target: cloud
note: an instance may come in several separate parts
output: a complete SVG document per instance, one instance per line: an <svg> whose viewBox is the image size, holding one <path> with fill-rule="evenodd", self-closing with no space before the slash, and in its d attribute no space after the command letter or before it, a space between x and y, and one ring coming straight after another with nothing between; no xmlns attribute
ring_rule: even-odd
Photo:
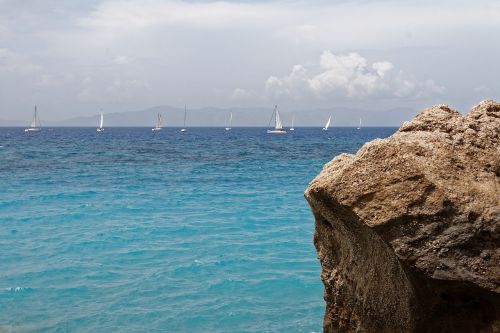
<svg viewBox="0 0 500 333"><path fill-rule="evenodd" d="M273 35L278 39L282 39L290 42L294 44L299 45L305 43L313 43L318 42L320 37L323 36L324 27L322 29L317 26L313 24L304 23L302 24L287 26L279 30Z"/></svg>
<svg viewBox="0 0 500 333"><path fill-rule="evenodd" d="M0 48L0 72L7 73L14 73L24 75L31 74L40 71L41 67L31 62L29 58L25 56L12 51L12 50L5 48Z"/></svg>
<svg viewBox="0 0 500 333"><path fill-rule="evenodd" d="M150 85L148 83L141 80L135 79L124 79L118 78L114 80L113 79L113 84L111 85L111 89L114 90L119 90L136 89L140 91L146 90L150 90Z"/></svg>
<svg viewBox="0 0 500 333"><path fill-rule="evenodd" d="M480 94L478 95L490 94L492 93L492 89L489 87L482 85L480 86L478 86L473 89L475 93Z"/></svg>
<svg viewBox="0 0 500 333"><path fill-rule="evenodd" d="M128 57L123 55L120 55L113 58L112 62L118 65L125 65L130 63L131 61L132 60Z"/></svg>
<svg viewBox="0 0 500 333"><path fill-rule="evenodd" d="M78 98L81 100L95 100L95 98L93 98L94 95L92 87L92 78L90 77L85 77L82 81L82 85L81 89L78 94Z"/></svg>
<svg viewBox="0 0 500 333"><path fill-rule="evenodd" d="M231 95L231 99L234 100L248 100L254 97L254 93L251 91L245 89L239 88L235 88L232 93Z"/></svg>
<svg viewBox="0 0 500 333"><path fill-rule="evenodd" d="M389 105L388 101L413 107L424 103L414 103L411 99L432 95L425 103L446 102L461 107L466 95L479 86L494 87L498 76L496 62L500 49L494 37L500 32L500 4L495 0L462 1L459 7L452 1L321 1L312 3L301 0L284 1L210 0L147 0L37 1L0 0L0 74L0 96L5 107L2 111L15 117L16 107L26 103L53 103L52 113L86 114L92 104L107 103L118 111L135 107L140 108L160 104L181 104L187 98L191 104L226 106L237 104L263 103L280 95L297 108L314 108L330 104L330 97L348 105L374 108ZM353 57L344 50L365 50ZM447 87L446 96L435 97L443 90L442 85ZM320 58L322 49L332 51ZM456 81L457 73L468 79ZM85 86L83 82L87 76L92 78Z"/></svg>
<svg viewBox="0 0 500 333"><path fill-rule="evenodd" d="M377 62L372 65L372 67L377 73L383 79L387 72L391 71L394 67L392 63L385 61L383 62Z"/></svg>
<svg viewBox="0 0 500 333"><path fill-rule="evenodd" d="M53 75L49 74L42 74L40 78L36 83L37 86L45 87L55 85L53 84L57 82L57 78Z"/></svg>
<svg viewBox="0 0 500 333"><path fill-rule="evenodd" d="M295 65L289 75L279 78L275 76L269 77L265 83L265 89L267 94L275 97L279 97L284 96L294 98L299 98L311 90L311 86L309 80L310 75L308 71L301 65Z"/></svg>
<svg viewBox="0 0 500 333"><path fill-rule="evenodd" d="M81 101L89 102L103 102L108 100L111 98L117 100L130 100L135 98L133 93L141 93L143 94L151 89L150 85L148 83L141 80L128 78L115 78L110 81L105 78L100 77L96 78L87 75L81 82L80 89L77 95Z"/></svg>
<svg viewBox="0 0 500 333"><path fill-rule="evenodd" d="M213 2L195 2L173 1L147 0L139 2L135 2L124 0L108 0L99 4L89 17L82 18L79 22L82 27L120 29L126 27L134 29L165 25L188 25L198 27L230 25L240 25L244 23L251 23L257 20L261 21L283 16L288 11L280 6L262 3L255 4L249 3L219 1Z"/></svg>
<svg viewBox="0 0 500 333"><path fill-rule="evenodd" d="M275 76L269 77L265 84L266 94L273 97L285 96L298 99L308 96L314 96L318 98L323 98L333 96L345 96L350 99L370 97L403 97L414 98L444 93L444 88L438 85L432 80L419 81L410 77L400 70L396 71L393 64L387 61L374 62L370 65L367 59L357 53L353 52L346 54L335 54L329 51L324 51L320 57L319 66L319 71L311 71L300 65L295 65L289 74L279 78Z"/></svg>

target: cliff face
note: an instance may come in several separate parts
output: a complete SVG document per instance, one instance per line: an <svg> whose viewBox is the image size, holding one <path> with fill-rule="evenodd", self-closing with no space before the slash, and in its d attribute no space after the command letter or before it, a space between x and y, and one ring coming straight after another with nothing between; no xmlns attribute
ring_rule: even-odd
<svg viewBox="0 0 500 333"><path fill-rule="evenodd" d="M445 105L437 105L425 110L387 139L373 141L364 145L356 155L342 154L333 159L311 183L305 193L315 217L315 242L322 268L321 276L325 287L326 310L324 320L324 332L500 332L500 102L485 101L474 107L465 117Z"/></svg>

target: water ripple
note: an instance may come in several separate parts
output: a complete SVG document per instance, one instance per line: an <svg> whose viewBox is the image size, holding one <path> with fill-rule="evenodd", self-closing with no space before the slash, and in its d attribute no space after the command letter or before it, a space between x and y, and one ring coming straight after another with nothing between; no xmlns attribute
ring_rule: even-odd
<svg viewBox="0 0 500 333"><path fill-rule="evenodd" d="M334 129L326 135L317 129L297 129L294 134L278 137L266 135L264 129L234 129L229 135L220 129L193 129L185 136L173 128L154 135L146 128L111 128L103 135L97 135L94 129L76 129L60 128L27 136L20 128L1 128L0 133L0 225L0 332L182 332L199 331L222 332L312 332L321 330L324 304L319 265L313 245L313 218L303 196L303 190L322 165L338 153L356 151L365 141L391 134L395 129Z"/></svg>

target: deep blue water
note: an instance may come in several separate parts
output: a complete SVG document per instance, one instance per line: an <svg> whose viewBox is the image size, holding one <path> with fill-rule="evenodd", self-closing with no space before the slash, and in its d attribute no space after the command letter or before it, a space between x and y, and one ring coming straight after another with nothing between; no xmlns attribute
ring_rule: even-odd
<svg viewBox="0 0 500 333"><path fill-rule="evenodd" d="M317 332L321 330L324 305L319 263L312 242L314 226L313 217L302 194L307 185L327 161L342 152L354 152L365 142L377 137L386 137L394 132L395 128L333 128L327 132L311 128L297 128L293 134L269 135L259 128L236 128L227 133L219 128L191 128L185 135L171 127L153 135L149 128L110 128L98 135L93 128L55 128L27 134L20 128L0 128L0 332Z"/></svg>

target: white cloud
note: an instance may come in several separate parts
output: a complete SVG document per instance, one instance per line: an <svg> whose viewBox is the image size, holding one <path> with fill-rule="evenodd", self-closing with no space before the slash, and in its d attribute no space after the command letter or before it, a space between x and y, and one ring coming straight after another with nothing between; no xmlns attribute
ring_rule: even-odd
<svg viewBox="0 0 500 333"><path fill-rule="evenodd" d="M452 1L322 1L313 3L301 0L284 1L176 0L103 0L58 2L57 10L50 10L53 0L24 1L0 0L0 59L0 91L5 113L26 101L18 96L31 96L32 102L56 102L51 112L85 114L93 101L108 103L118 110L131 108L132 100L137 108L166 103L179 104L188 99L192 104L224 106L264 102L263 97L281 96L297 108L312 108L328 105L332 96L348 105L375 108L375 97L381 106L403 104L412 107L423 104L409 100L443 92L442 84L447 87L447 96L429 97L424 103L445 102L458 106L478 86L494 87L498 73L496 62L500 49L494 37L500 33L500 3L496 0L460 1L460 7ZM367 50L355 55L349 54L344 50ZM456 80L456 73L460 73L468 80ZM319 59L322 50L332 50ZM91 77L92 81L83 84L85 77Z"/></svg>
<svg viewBox="0 0 500 333"><path fill-rule="evenodd" d="M447 90L442 86L438 85L434 80L428 79L424 81L420 81L408 79L403 76L405 75L401 72L394 78L392 90L394 96L399 97L412 97L417 98L426 97L434 95L439 95L443 94Z"/></svg>
<svg viewBox="0 0 500 333"><path fill-rule="evenodd" d="M231 99L234 100L248 100L254 97L254 93L251 91L245 89L239 88L235 88L232 93L231 95Z"/></svg>
<svg viewBox="0 0 500 333"><path fill-rule="evenodd" d="M375 62L372 66L372 67L377 73L381 78L384 78L385 74L393 69L394 67L392 63L385 61L383 62Z"/></svg>
<svg viewBox="0 0 500 333"><path fill-rule="evenodd" d="M83 101L90 100L95 100L97 99L93 97L92 82L92 78L87 76L82 81L82 85L81 89L78 94L78 98Z"/></svg>
<svg viewBox="0 0 500 333"><path fill-rule="evenodd" d="M324 30L313 24L304 23L296 25L288 26L278 30L274 35L277 39L281 39L286 40L294 44L299 45L305 43L311 44L319 41L320 37L324 36Z"/></svg>
<svg viewBox="0 0 500 333"><path fill-rule="evenodd" d="M320 60L321 72L308 79L309 86L315 94L320 96L344 89L349 97L358 97L372 94L377 90L385 88L380 81L380 77L374 73L367 70L367 63L366 59L356 53L351 53L344 55L336 55L326 50L321 56Z"/></svg>
<svg viewBox="0 0 500 333"><path fill-rule="evenodd" d="M6 48L0 48L0 72L8 72L15 73L23 75L30 74L40 71L41 67L31 62L29 58L25 56L12 51Z"/></svg>
<svg viewBox="0 0 500 333"><path fill-rule="evenodd" d="M81 101L100 102L108 101L111 99L130 100L135 98L133 94L143 94L150 89L150 85L146 82L137 79L123 78L115 78L110 82L105 78L96 78L88 76L81 81L80 89L77 95Z"/></svg>
<svg viewBox="0 0 500 333"><path fill-rule="evenodd" d="M150 89L150 85L146 82L136 79L124 79L118 78L114 80L113 79L113 83L110 88L117 91L131 89L140 91L145 89L148 90Z"/></svg>
<svg viewBox="0 0 500 333"><path fill-rule="evenodd" d="M119 65L125 65L130 63L131 61L132 60L128 57L123 55L120 55L113 58L112 62Z"/></svg>
<svg viewBox="0 0 500 333"><path fill-rule="evenodd" d="M105 1L98 5L91 15L80 20L79 24L85 27L118 29L129 28L134 29L165 25L175 25L184 24L194 26L220 26L229 24L234 25L240 25L244 23L253 23L257 20L261 21L283 16L288 11L272 4L233 3L224 1L208 2L195 2L148 0L137 2L125 0L111 0Z"/></svg>
<svg viewBox="0 0 500 333"><path fill-rule="evenodd" d="M273 97L282 96L287 96L291 98L299 98L312 95L320 98L332 96L345 96L349 98L378 97L419 97L443 93L444 89L431 80L420 81L412 79L400 70L396 72L392 63L387 61L376 62L369 66L367 59L355 52L344 54L335 54L329 51L324 51L320 58L319 71L313 72L300 65L295 65L292 69L291 73L280 78L273 76L269 77L265 84L266 92Z"/></svg>
<svg viewBox="0 0 500 333"><path fill-rule="evenodd" d="M475 90L473 91L480 95L484 94L488 94L492 93L492 89L486 86L482 85L477 87L476 87L472 90Z"/></svg>
<svg viewBox="0 0 500 333"><path fill-rule="evenodd" d="M274 97L286 96L292 98L300 98L303 94L307 92L310 85L309 78L309 74L307 70L301 65L295 65L292 69L291 73L284 77L280 78L273 76L269 77L265 83L266 93Z"/></svg>
<svg viewBox="0 0 500 333"><path fill-rule="evenodd" d="M37 82L36 81L37 86L49 86L53 85L56 81L56 79L53 75L47 74L43 74Z"/></svg>

